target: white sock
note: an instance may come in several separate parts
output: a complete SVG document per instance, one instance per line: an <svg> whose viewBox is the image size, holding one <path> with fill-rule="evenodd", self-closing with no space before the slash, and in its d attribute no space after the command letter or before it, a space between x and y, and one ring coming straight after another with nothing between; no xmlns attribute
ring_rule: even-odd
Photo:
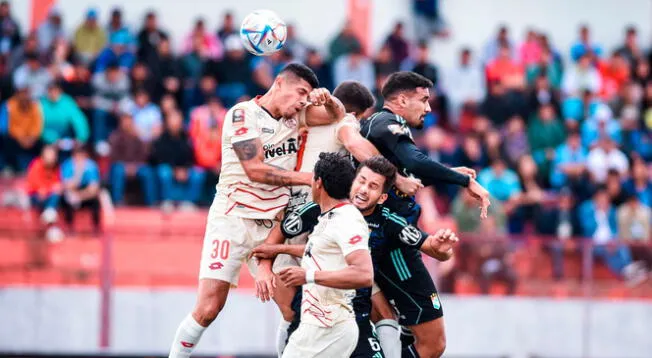
<svg viewBox="0 0 652 358"><path fill-rule="evenodd" d="M376 333L384 354L386 358L401 358L401 346L399 326L397 320L387 319L383 319L375 324Z"/></svg>
<svg viewBox="0 0 652 358"><path fill-rule="evenodd" d="M199 341L203 332L208 327L204 327L195 321L191 313L183 319L176 332L174 340L170 351L169 358L188 358Z"/></svg>
<svg viewBox="0 0 652 358"><path fill-rule="evenodd" d="M288 336L288 329L292 322L285 321L284 319L281 319L277 331L277 345L276 345L278 357L281 358L285 347Z"/></svg>

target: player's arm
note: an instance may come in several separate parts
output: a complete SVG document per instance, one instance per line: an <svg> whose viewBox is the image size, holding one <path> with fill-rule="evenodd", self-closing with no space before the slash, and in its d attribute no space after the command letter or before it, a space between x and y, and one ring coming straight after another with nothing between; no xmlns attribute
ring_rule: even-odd
<svg viewBox="0 0 652 358"><path fill-rule="evenodd" d="M380 154L377 149L372 143L362 136L358 130L353 126L345 124L339 127L337 132L338 140L342 143L345 148L358 162L362 162L372 157ZM420 180L415 178L409 178L402 175L397 175L396 184L397 188L406 194L411 195L415 195L417 190L423 187Z"/></svg>
<svg viewBox="0 0 652 358"><path fill-rule="evenodd" d="M286 285L293 286L299 286L309 282L328 287L340 289L355 289L367 287L371 287L373 283L373 269L371 257L368 249L359 249L348 254L345 258L347 264L346 268L335 271L327 271L321 270L317 271L307 272L301 267L291 267L280 272L279 277Z"/></svg>
<svg viewBox="0 0 652 358"><path fill-rule="evenodd" d="M309 95L310 105L302 112L304 125L310 126L317 126L331 124L343 118L347 114L344 107L340 100L335 97L325 88L314 89Z"/></svg>
<svg viewBox="0 0 652 358"><path fill-rule="evenodd" d="M453 251L453 246L459 241L456 235L451 229L441 229L435 235L430 235L407 223L404 218L390 212L383 212L383 215L387 221L384 231L384 235L390 239L390 245L397 247L410 247L418 249L427 255L441 261L445 261L452 257Z"/></svg>
<svg viewBox="0 0 652 358"><path fill-rule="evenodd" d="M280 185L284 186L297 185L311 185L312 173L303 173L285 170L285 169L264 163L264 153L262 148L262 144L259 138L253 138L232 143L233 148L248 178L252 181L272 185Z"/></svg>

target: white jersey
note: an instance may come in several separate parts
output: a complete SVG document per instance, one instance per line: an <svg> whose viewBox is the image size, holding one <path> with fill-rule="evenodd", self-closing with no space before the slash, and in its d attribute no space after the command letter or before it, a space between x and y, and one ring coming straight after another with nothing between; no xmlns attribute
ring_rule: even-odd
<svg viewBox="0 0 652 358"><path fill-rule="evenodd" d="M323 152L344 154L347 153L343 143L339 139L339 132L343 127L348 126L353 127L356 131L360 131L360 124L353 114L347 114L344 118L337 122L327 125L311 127L301 135L299 140L300 144L296 170L302 172L308 172L313 173L315 165L319 158L319 154ZM312 192L309 186L296 186L291 188L292 192L291 198L288 207L289 211L295 210L312 201ZM305 122L301 117L301 123Z"/></svg>
<svg viewBox="0 0 652 358"><path fill-rule="evenodd" d="M367 224L359 210L350 203L339 205L327 212L320 215L318 223L310 234L302 260L301 266L305 269L332 271L344 269L347 265L345 257L356 250L368 250L369 230ZM355 318L352 305L352 300L355 296L355 290L339 289L308 283L302 286L303 293L301 307L301 323L325 327L331 327L340 322Z"/></svg>
<svg viewBox="0 0 652 358"><path fill-rule="evenodd" d="M257 104L256 98L249 101L238 103L228 111L225 117L222 133L222 161L220 179L217 185L216 205L219 212L225 215L254 219L273 219L287 205L290 195L290 189L285 186L275 186L251 181L247 176L233 148L233 143L259 138L262 143L264 154L264 162L290 171L295 169L298 150L298 122L296 118L287 118L275 119L264 109Z"/></svg>

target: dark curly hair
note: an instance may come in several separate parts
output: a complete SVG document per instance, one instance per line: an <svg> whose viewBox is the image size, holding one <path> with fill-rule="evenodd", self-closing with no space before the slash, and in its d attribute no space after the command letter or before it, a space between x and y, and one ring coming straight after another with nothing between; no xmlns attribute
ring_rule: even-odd
<svg viewBox="0 0 652 358"><path fill-rule="evenodd" d="M375 102L374 96L369 89L359 82L355 81L344 81L336 87L332 94L341 101L344 106L347 113L353 112L357 114L362 114L369 108L374 106Z"/></svg>
<svg viewBox="0 0 652 358"><path fill-rule="evenodd" d="M345 199L349 197L350 190L355 176L355 169L352 164L350 159L346 156L335 153L322 153L319 154L319 159L315 165L314 170L314 180L321 179L326 192L331 198L338 199Z"/></svg>

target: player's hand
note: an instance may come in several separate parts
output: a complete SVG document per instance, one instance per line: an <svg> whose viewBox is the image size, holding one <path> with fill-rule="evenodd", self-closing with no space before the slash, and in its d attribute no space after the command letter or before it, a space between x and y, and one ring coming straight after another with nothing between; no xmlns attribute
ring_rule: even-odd
<svg viewBox="0 0 652 358"><path fill-rule="evenodd" d="M476 179L477 175L476 171L474 169L461 166L463 167L458 167L450 168L453 170L459 173L470 176L472 179Z"/></svg>
<svg viewBox="0 0 652 358"><path fill-rule="evenodd" d="M435 240L432 246L436 251L443 253L449 252L458 241L459 243L459 239L456 234L452 230L448 229L441 229L434 234Z"/></svg>
<svg viewBox="0 0 652 358"><path fill-rule="evenodd" d="M277 245L264 243L252 249L250 257L254 257L258 259L271 259L275 258L278 254Z"/></svg>
<svg viewBox="0 0 652 358"><path fill-rule="evenodd" d="M405 177L398 175L396 181L396 187L402 192L410 196L415 196L418 190L424 187L420 179L416 178L409 177Z"/></svg>
<svg viewBox="0 0 652 358"><path fill-rule="evenodd" d="M475 179L471 179L469 185L467 189L473 197L477 199L480 203L481 215L479 216L483 219L487 219L488 209L490 203L489 194L487 190L480 185Z"/></svg>
<svg viewBox="0 0 652 358"><path fill-rule="evenodd" d="M306 272L303 268L294 266L296 267L290 267L283 270L279 273L279 277L286 287L290 287L297 286L301 286L306 283Z"/></svg>
<svg viewBox="0 0 652 358"><path fill-rule="evenodd" d="M259 265L258 270L255 277L256 295L262 302L266 302L273 298L276 285L276 277L270 269L263 267Z"/></svg>
<svg viewBox="0 0 652 358"><path fill-rule="evenodd" d="M323 105L331 101L332 101L331 96L331 94L328 89L324 88L318 88L312 90L309 95L309 100L312 105L319 106Z"/></svg>

